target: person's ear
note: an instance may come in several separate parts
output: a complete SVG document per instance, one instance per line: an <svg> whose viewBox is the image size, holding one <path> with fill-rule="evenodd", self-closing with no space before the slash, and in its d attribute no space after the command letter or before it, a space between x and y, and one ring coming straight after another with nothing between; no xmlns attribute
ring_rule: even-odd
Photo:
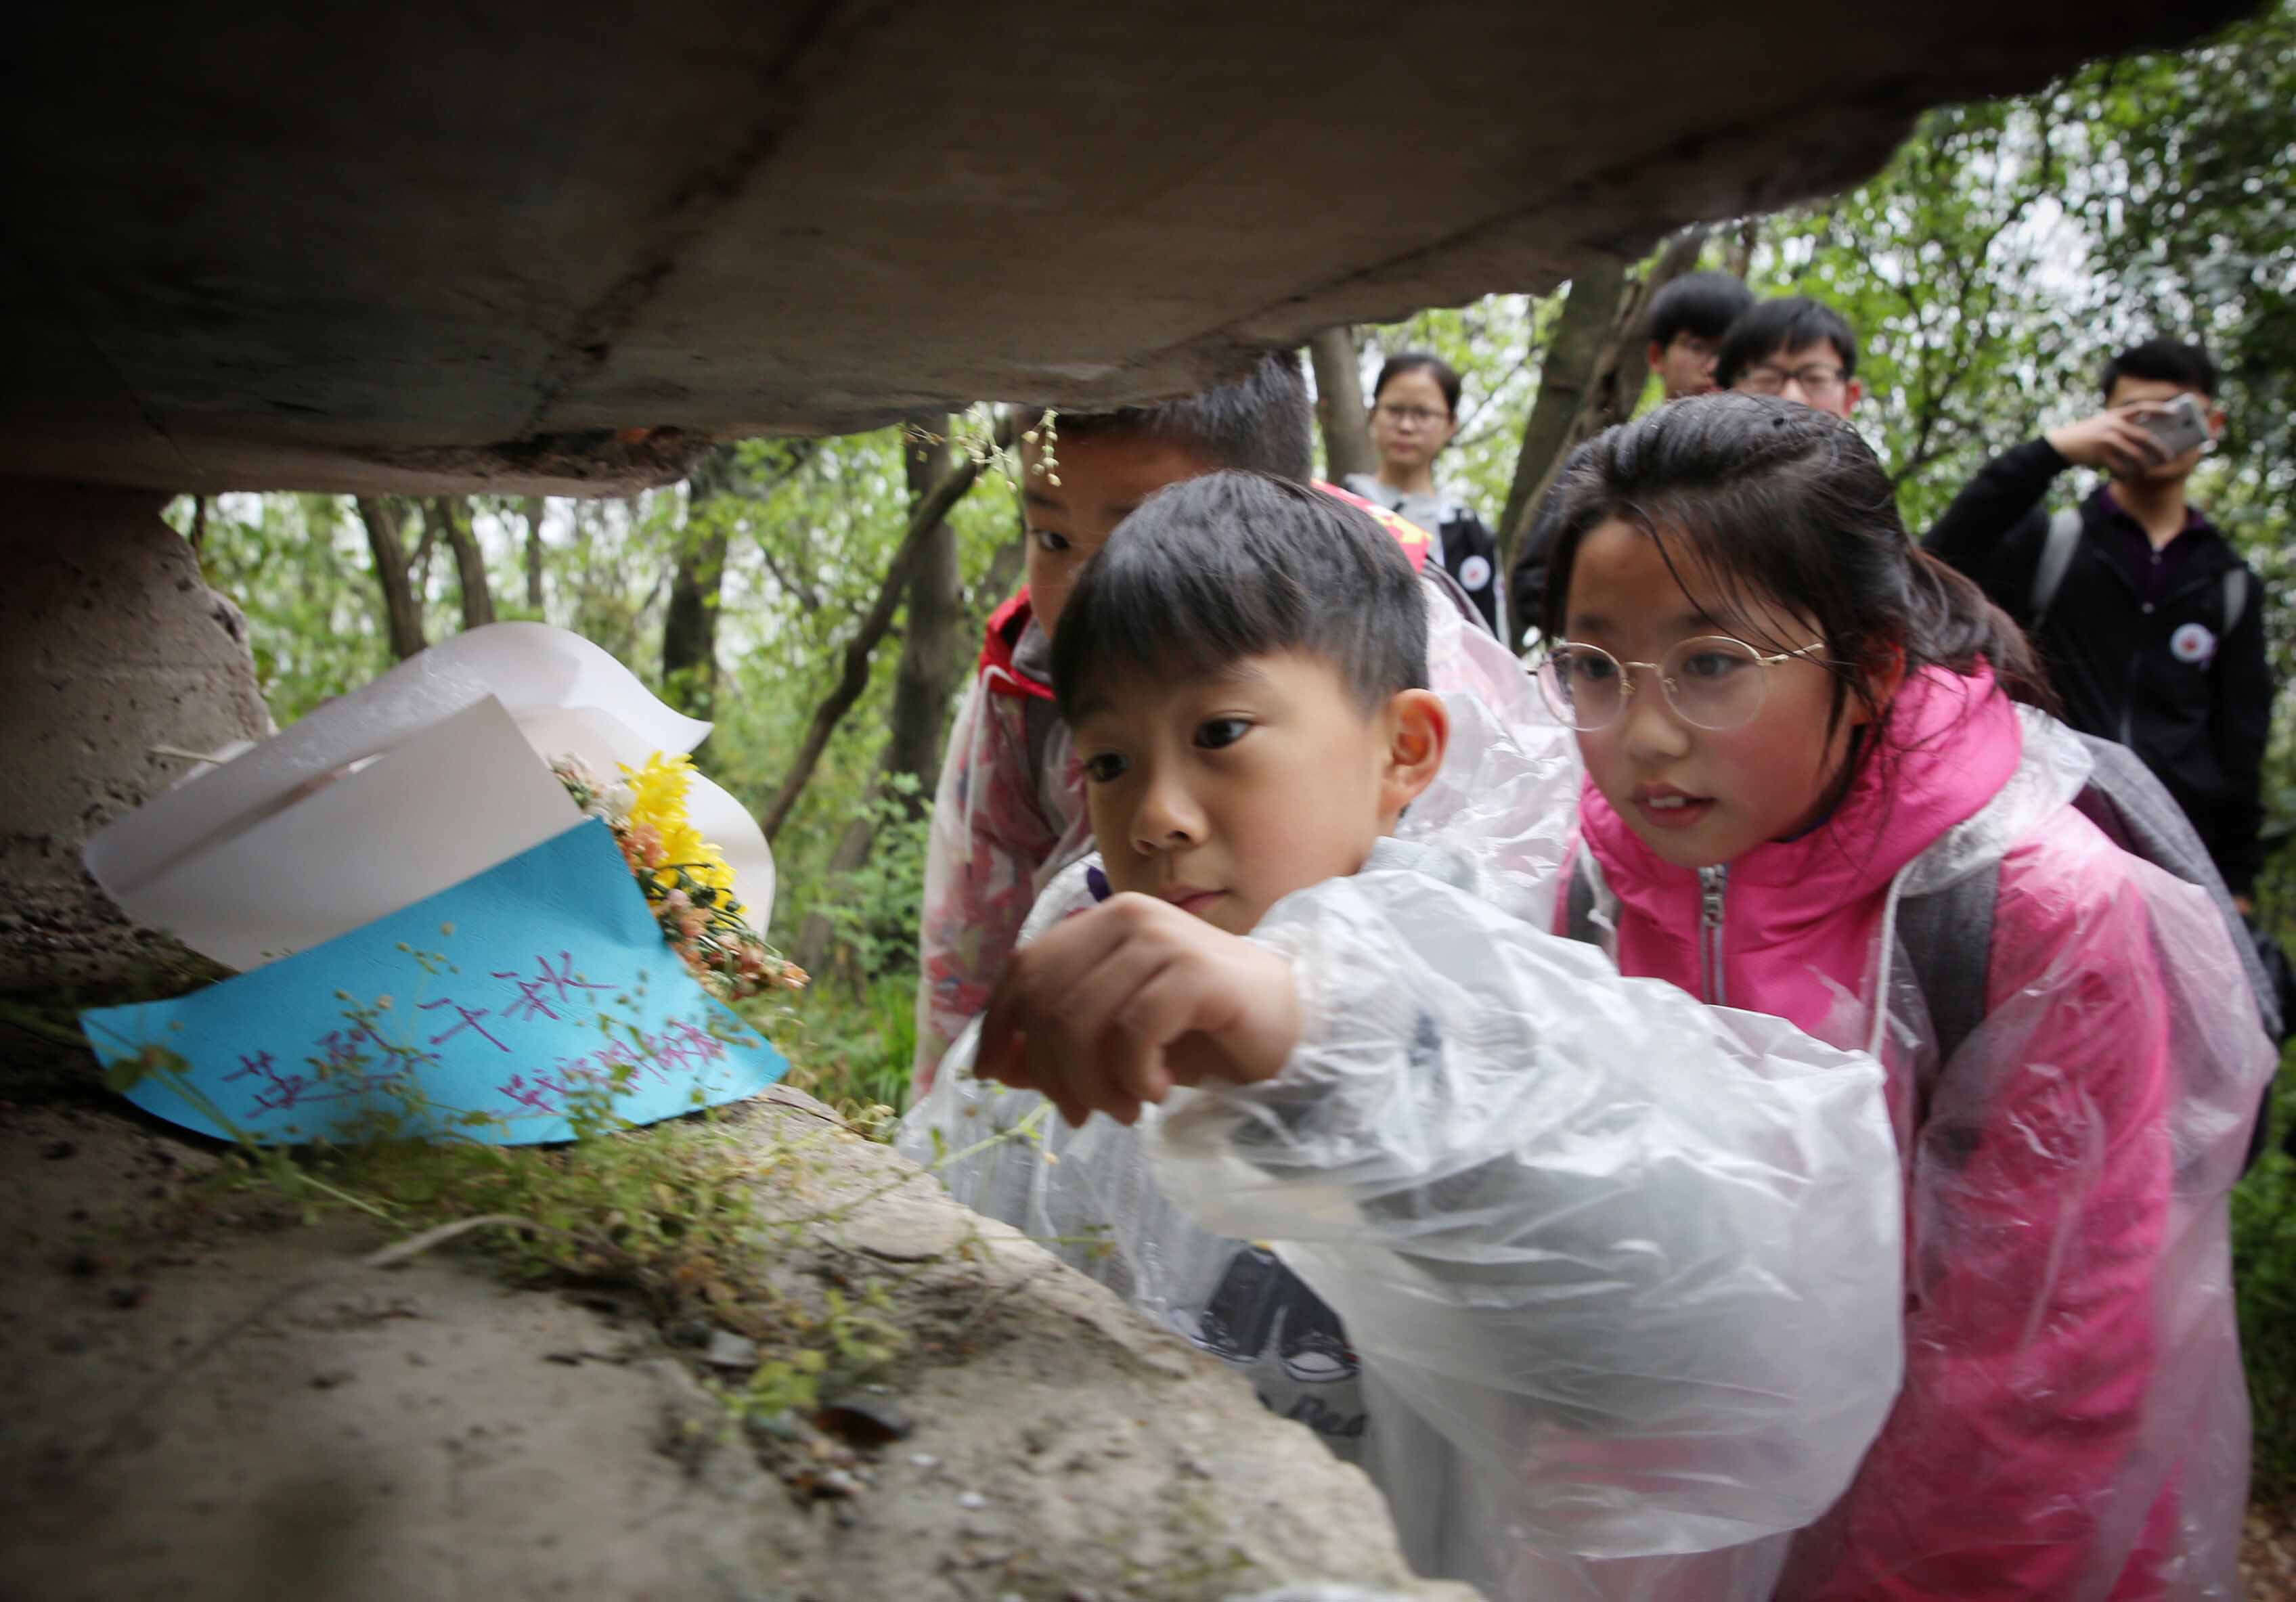
<svg viewBox="0 0 2296 1602"><path fill-rule="evenodd" d="M1886 710L1903 684L1906 669L1906 653L1902 643L1891 642L1873 648L1863 670L1865 698L1852 697L1849 711L1849 723L1857 724L1870 721L1869 707Z"/></svg>
<svg viewBox="0 0 2296 1602"><path fill-rule="evenodd" d="M2222 407L2211 403L2207 413L2207 422L2211 442L2220 442L2227 421L2226 413Z"/></svg>
<svg viewBox="0 0 2296 1602"><path fill-rule="evenodd" d="M1856 407L1865 393L1862 381L1852 379L1845 381L1843 411L1845 415Z"/></svg>
<svg viewBox="0 0 2296 1602"><path fill-rule="evenodd" d="M1649 370L1654 372L1660 368L1666 354L1667 347L1657 340L1653 339L1649 342L1646 365Z"/></svg>
<svg viewBox="0 0 2296 1602"><path fill-rule="evenodd" d="M1382 717L1386 743L1381 774L1382 832L1391 830L1406 807L1425 791L1440 771L1447 748L1449 732L1447 709L1440 695L1422 688L1398 691L1389 701Z"/></svg>

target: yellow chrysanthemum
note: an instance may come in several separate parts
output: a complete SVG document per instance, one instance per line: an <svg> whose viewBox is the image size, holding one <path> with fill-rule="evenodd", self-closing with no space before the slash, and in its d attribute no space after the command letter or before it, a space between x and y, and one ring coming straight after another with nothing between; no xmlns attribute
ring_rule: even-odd
<svg viewBox="0 0 2296 1602"><path fill-rule="evenodd" d="M687 756L666 756L657 751L640 769L620 768L633 795L626 821L630 829L651 824L661 842L667 864L684 869L693 879L731 895L734 876L718 846L704 840L687 815L687 797L694 770ZM666 889L677 882L675 872L657 871L657 879Z"/></svg>

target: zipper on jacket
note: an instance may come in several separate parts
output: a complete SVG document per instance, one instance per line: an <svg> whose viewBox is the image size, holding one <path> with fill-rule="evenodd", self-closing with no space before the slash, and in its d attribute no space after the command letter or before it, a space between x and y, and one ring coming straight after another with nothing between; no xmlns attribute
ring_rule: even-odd
<svg viewBox="0 0 2296 1602"><path fill-rule="evenodd" d="M1698 869L1702 902L1700 941L1706 1001L1712 1004L1727 1005L1724 976L1724 914L1728 867L1725 864Z"/></svg>

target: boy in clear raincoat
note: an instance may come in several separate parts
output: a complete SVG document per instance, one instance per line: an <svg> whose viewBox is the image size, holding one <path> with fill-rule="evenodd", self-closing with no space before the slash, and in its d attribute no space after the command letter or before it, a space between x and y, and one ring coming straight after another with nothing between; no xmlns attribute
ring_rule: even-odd
<svg viewBox="0 0 2296 1602"><path fill-rule="evenodd" d="M959 1197L1035 1232L1198 1343L1254 1361L1259 1385L1291 1385L1294 1417L1361 1365L1361 1459L1387 1494L1414 1564L1504 1596L1766 1597L1790 1538L1841 1494L1896 1394L1901 1368L1899 1192L1878 1067L1774 1019L1709 1009L1669 985L1622 980L1598 952L1549 934L1578 772L1567 743L1500 720L1476 696L1427 689L1426 663L1473 625L1428 606L1398 548L1357 512L1291 484L1231 472L1175 486L1146 503L1077 585L1052 658L1105 868L1078 862L1047 887L984 1020L902 1128L901 1147L926 1159L1014 1129L1043 1140L988 1145L947 1171ZM1291 1334L1281 1274L1294 1274L1343 1320Z"/></svg>
<svg viewBox="0 0 2296 1602"><path fill-rule="evenodd" d="M1068 595L1080 568L1139 501L1162 486L1219 469L1251 469L1305 483L1311 470L1312 410L1296 357L1268 356L1243 380L1179 401L1103 413L1036 414L1025 422L1023 486L1027 584L991 617L975 675L955 717L931 814L921 919L915 1087L922 1094L948 1044L979 1015L1033 904L1052 878L1090 849L1084 788L1049 682L1049 651ZM1430 665L1435 686L1475 694L1508 722L1553 726L1516 662L1496 641L1448 632ZM1372 511L1424 575L1418 603L1431 609L1468 610L1471 605L1439 567L1427 568L1428 535L1401 519L1327 486L1324 492Z"/></svg>

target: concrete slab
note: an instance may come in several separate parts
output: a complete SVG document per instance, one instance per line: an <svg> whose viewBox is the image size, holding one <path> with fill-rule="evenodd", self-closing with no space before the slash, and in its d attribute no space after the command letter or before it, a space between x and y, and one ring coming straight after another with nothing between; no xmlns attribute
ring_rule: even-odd
<svg viewBox="0 0 2296 1602"><path fill-rule="evenodd" d="M17 22L0 73L0 152L12 224L0 256L0 471L188 490L443 488L605 493L678 477L709 436L849 429L981 398L1097 404L1180 393L1321 326L1554 283L1590 250L1636 250L1674 224L1775 206L1867 175L1929 104L2032 87L2086 56L2191 38L2245 8L2241 0L1953 0L1880 10L1810 0L1721 8L1677 0L1607 7L1522 0L1277 7L1175 0L1101 7L836 0L762 7L728 0L580 1L547 9L411 0L382 8L45 6Z"/></svg>

